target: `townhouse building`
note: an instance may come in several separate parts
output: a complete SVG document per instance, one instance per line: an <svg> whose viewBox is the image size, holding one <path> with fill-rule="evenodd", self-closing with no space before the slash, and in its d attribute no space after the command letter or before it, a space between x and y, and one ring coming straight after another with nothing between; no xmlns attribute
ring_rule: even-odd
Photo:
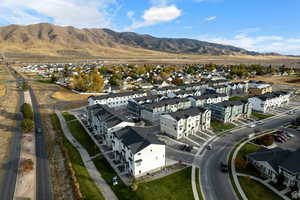
<svg viewBox="0 0 300 200"><path fill-rule="evenodd" d="M208 93L212 93L225 94L229 95L230 91L230 86L228 85L218 85L216 86L207 88L206 91Z"/></svg>
<svg viewBox="0 0 300 200"><path fill-rule="evenodd" d="M143 108L141 111L141 118L150 121L157 121L160 119L159 117L161 114L175 112L182 109L187 109L192 107L191 101L187 98L179 99L181 98L174 98L172 99L166 99L150 104L145 104L144 103Z"/></svg>
<svg viewBox="0 0 300 200"><path fill-rule="evenodd" d="M223 85L228 85L229 84L229 80L225 79L221 79L217 80L209 80L208 83L209 86L212 87Z"/></svg>
<svg viewBox="0 0 300 200"><path fill-rule="evenodd" d="M192 106L195 107L202 107L207 105L208 104L214 104L229 100L229 96L225 94L205 94L207 95L197 96L189 97L190 101L192 102Z"/></svg>
<svg viewBox="0 0 300 200"><path fill-rule="evenodd" d="M210 126L211 116L211 111L207 109L203 108L192 108L184 110L183 110L167 114L164 114L160 116L160 124L161 132L167 134L172 137L176 139L180 139L180 138L195 134L199 131L202 130L206 130L211 127Z"/></svg>
<svg viewBox="0 0 300 200"><path fill-rule="evenodd" d="M249 87L249 83L246 81L242 81L244 82L239 82L229 83L230 90L229 94L231 95L244 94L248 94Z"/></svg>
<svg viewBox="0 0 300 200"><path fill-rule="evenodd" d="M166 164L165 153L165 145L158 140L155 136L155 133L158 133L160 131L158 126L154 127L124 127L124 128L114 132L112 135L112 147L114 154L115 160L119 162L123 165L125 171L135 177L139 177L153 172L158 171L164 168Z"/></svg>
<svg viewBox="0 0 300 200"><path fill-rule="evenodd" d="M207 107L211 109L212 113L212 118L215 120L220 121L224 123L228 123L236 120L242 117L243 118L248 118L251 116L252 108L252 104L246 101L225 101L215 104L208 104Z"/></svg>
<svg viewBox="0 0 300 200"><path fill-rule="evenodd" d="M122 115L106 105L94 104L96 105L88 106L87 109L87 114L88 122L92 129L93 130L93 134L99 138L100 138L103 143L104 144L110 147L111 147L112 137L112 132L114 132L123 128L127 126L134 126L135 124L132 120Z"/></svg>
<svg viewBox="0 0 300 200"><path fill-rule="evenodd" d="M130 99L141 97L144 97L148 95L148 93L143 91L136 91L134 92L129 92L117 93L113 93L108 95L96 96L92 96L88 97L88 103L89 105L100 104L106 105L110 107L118 107L127 106L129 98Z"/></svg>
<svg viewBox="0 0 300 200"><path fill-rule="evenodd" d="M272 86L269 84L253 84L255 85L251 85L249 88L249 96L254 96L261 95L267 93L271 93L272 91Z"/></svg>
<svg viewBox="0 0 300 200"><path fill-rule="evenodd" d="M256 110L254 111L265 113L269 111L278 107L281 107L286 106L289 104L290 100L290 93L285 91L277 91L275 92L267 93L249 98L248 100L253 106L253 110Z"/></svg>
<svg viewBox="0 0 300 200"><path fill-rule="evenodd" d="M209 86L207 82L193 82L195 83L185 84L181 86L178 87L182 90L191 90L204 92L206 88L210 87Z"/></svg>
<svg viewBox="0 0 300 200"><path fill-rule="evenodd" d="M257 151L246 156L249 163L250 163L260 172L262 176L267 178L271 180L272 182L282 184L287 187L293 187L297 186L297 194L300 198L300 165L299 167L300 159L300 149L293 151L278 148L268 149L264 148ZM282 183L277 182L282 178Z"/></svg>
<svg viewBox="0 0 300 200"><path fill-rule="evenodd" d="M166 87L158 88L151 90L152 95L167 95L167 94L176 92L180 91L180 88L179 87L170 86Z"/></svg>

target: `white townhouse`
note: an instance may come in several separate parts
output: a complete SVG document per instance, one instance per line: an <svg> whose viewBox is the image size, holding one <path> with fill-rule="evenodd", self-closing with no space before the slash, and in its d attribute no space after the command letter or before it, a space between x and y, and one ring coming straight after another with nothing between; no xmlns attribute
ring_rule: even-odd
<svg viewBox="0 0 300 200"><path fill-rule="evenodd" d="M191 101L187 98L181 98L183 99L178 98L174 98L172 99L166 99L150 104L144 104L142 109L141 112L141 118L150 121L157 121L160 119L159 117L161 114L175 112L182 109L187 109L192 107Z"/></svg>
<svg viewBox="0 0 300 200"><path fill-rule="evenodd" d="M233 82L229 84L230 91L230 95L241 94L247 94L249 89L249 85L248 81L245 81L241 82Z"/></svg>
<svg viewBox="0 0 300 200"><path fill-rule="evenodd" d="M96 105L91 106L87 107L88 113L88 121L93 130L93 134L99 138L100 138L103 143L110 147L111 147L112 136L112 132L114 132L123 128L127 126L133 126L136 124L130 119L129 119L122 115L105 105L96 104Z"/></svg>
<svg viewBox="0 0 300 200"><path fill-rule="evenodd" d="M154 95L165 95L171 93L177 92L181 90L180 89L179 87L169 86L167 87L158 88L151 90L151 93Z"/></svg>
<svg viewBox="0 0 300 200"><path fill-rule="evenodd" d="M165 145L156 138L155 133L159 133L159 125L154 127L126 127L113 133L112 142L112 147L114 154L115 159L121 163L124 168L125 172L126 172L135 177L139 177L153 172L158 171L164 168L166 164L165 153Z"/></svg>
<svg viewBox="0 0 300 200"><path fill-rule="evenodd" d="M195 134L199 131L202 130L206 130L210 128L211 116L211 111L207 109L203 108L192 108L184 110L183 110L172 113L160 115L160 122L161 132L167 134L172 137L176 139L179 139L186 136Z"/></svg>
<svg viewBox="0 0 300 200"><path fill-rule="evenodd" d="M277 92L273 92L267 93L249 98L248 100L251 104L252 102L253 110L260 112L265 113L273 109L278 107L282 107L288 105L290 101L290 93L285 91L275 91Z"/></svg>
<svg viewBox="0 0 300 200"><path fill-rule="evenodd" d="M182 90L191 90L204 92L207 87L208 89L208 83L206 82L193 82L195 83L186 84L181 86L177 86Z"/></svg>
<svg viewBox="0 0 300 200"><path fill-rule="evenodd" d="M88 103L89 105L100 104L108 105L110 107L120 107L125 106L128 104L128 100L130 99L147 96L148 95L147 92L139 91L135 92L129 92L117 93L113 93L108 95L96 96L92 96L88 97Z"/></svg>
<svg viewBox="0 0 300 200"><path fill-rule="evenodd" d="M208 95L197 96L189 97L190 101L191 100L193 108L194 107L200 107L204 106L208 104L214 104L229 100L229 96L225 94L206 94Z"/></svg>

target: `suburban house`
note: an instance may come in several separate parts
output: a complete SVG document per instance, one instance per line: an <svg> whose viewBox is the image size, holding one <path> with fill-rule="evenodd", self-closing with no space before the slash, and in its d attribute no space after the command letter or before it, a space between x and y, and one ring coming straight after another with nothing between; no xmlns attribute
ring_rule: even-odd
<svg viewBox="0 0 300 200"><path fill-rule="evenodd" d="M88 97L88 104L91 105L98 104L102 104L106 105L110 107L120 107L125 106L128 104L128 100L130 99L147 96L148 95L147 92L140 91L136 91L134 92L129 92L117 93L113 93L108 95L96 96L92 96Z"/></svg>
<svg viewBox="0 0 300 200"><path fill-rule="evenodd" d="M186 136L195 134L199 131L202 130L206 130L211 127L210 126L211 116L211 111L207 109L203 108L192 108L184 110L183 110L167 114L164 114L160 116L160 122L161 132L167 134L176 139L179 139Z"/></svg>
<svg viewBox="0 0 300 200"><path fill-rule="evenodd" d="M197 96L189 97L190 101L192 102L192 106L195 107L200 107L204 106L208 104L214 104L219 103L224 101L229 100L229 96L225 94L206 94L208 95Z"/></svg>
<svg viewBox="0 0 300 200"><path fill-rule="evenodd" d="M119 130L127 126L134 126L135 124L132 120L125 117L106 105L94 104L96 105L89 106L87 107L88 115L88 121L93 130L93 134L102 140L104 144L105 144L110 147L111 145L112 132Z"/></svg>
<svg viewBox="0 0 300 200"><path fill-rule="evenodd" d="M155 133L158 133L160 131L158 126L153 127L125 127L117 131L113 132L112 137L112 147L114 154L115 160L122 163L125 171L129 173L135 177L139 177L147 174L153 172L158 171L165 167L166 163L165 154L165 145L160 142L155 136Z"/></svg>
<svg viewBox="0 0 300 200"><path fill-rule="evenodd" d="M249 94L250 96L254 96L261 95L267 93L271 93L272 91L272 86L269 84L253 84L255 85L251 85L249 88Z"/></svg>
<svg viewBox="0 0 300 200"><path fill-rule="evenodd" d="M159 117L161 114L175 112L182 109L187 109L192 107L191 101L187 98L181 98L183 99L178 98L174 98L172 99L166 99L150 104L144 104L142 109L141 112L141 118L150 121L157 121L160 119Z"/></svg>
<svg viewBox="0 0 300 200"><path fill-rule="evenodd" d="M279 176L283 176L283 185L289 187L298 186L298 197L300 197L300 164L299 166L300 160L300 149L294 151L286 150L279 148L267 149L263 148L253 153L246 155L247 159L261 174L263 176L270 179L276 184L279 180Z"/></svg>
<svg viewBox="0 0 300 200"><path fill-rule="evenodd" d="M228 85L229 83L230 82L226 79L221 79L217 80L210 80L208 83L209 86L212 87L223 85Z"/></svg>
<svg viewBox="0 0 300 200"><path fill-rule="evenodd" d="M224 123L228 123L236 120L240 118L241 117L245 118L249 118L251 116L252 108L252 104L246 101L225 101L215 104L208 104L207 107L211 109L212 113L212 118L218 121L220 121Z"/></svg>
<svg viewBox="0 0 300 200"><path fill-rule="evenodd" d="M253 106L253 110L264 113L269 111L275 108L285 106L289 104L290 98L290 93L285 91L277 91L275 92L267 93L249 98L248 100Z"/></svg>

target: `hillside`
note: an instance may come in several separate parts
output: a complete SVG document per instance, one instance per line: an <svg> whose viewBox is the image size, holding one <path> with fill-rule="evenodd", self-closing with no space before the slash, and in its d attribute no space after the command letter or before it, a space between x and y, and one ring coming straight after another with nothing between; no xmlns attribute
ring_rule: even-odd
<svg viewBox="0 0 300 200"><path fill-rule="evenodd" d="M0 28L0 51L5 52L6 56L18 57L35 56L62 56L85 57L97 57L101 56L105 57L124 56L132 57L130 56L145 55L150 56L154 55L159 56L169 56L175 54L207 55L211 56L226 55L260 55L260 54L235 47L205 42L196 40L188 39L157 38L149 35L142 35L130 32L119 33L108 29L79 29L72 27L66 27L58 26L46 23L42 23L27 26L11 25Z"/></svg>

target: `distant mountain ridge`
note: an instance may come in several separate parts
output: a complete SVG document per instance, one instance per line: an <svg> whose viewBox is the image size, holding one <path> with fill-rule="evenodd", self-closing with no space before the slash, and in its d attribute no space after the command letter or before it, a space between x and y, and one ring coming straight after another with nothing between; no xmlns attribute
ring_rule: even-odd
<svg viewBox="0 0 300 200"><path fill-rule="evenodd" d="M206 42L192 39L159 38L148 35L143 35L131 32L117 32L107 29L98 29L94 28L86 29L80 29L69 26L64 27L46 23L41 23L26 26L12 25L0 27L0 51L9 52L16 51L21 53L24 52L31 52L35 54L68 55L88 56L90 55L94 56L109 55L110 53L134 55L137 54L159 54L159 52L178 54L184 54L207 55L215 56L222 55L250 55L254 56L259 55L265 55L259 53L232 46Z"/></svg>

